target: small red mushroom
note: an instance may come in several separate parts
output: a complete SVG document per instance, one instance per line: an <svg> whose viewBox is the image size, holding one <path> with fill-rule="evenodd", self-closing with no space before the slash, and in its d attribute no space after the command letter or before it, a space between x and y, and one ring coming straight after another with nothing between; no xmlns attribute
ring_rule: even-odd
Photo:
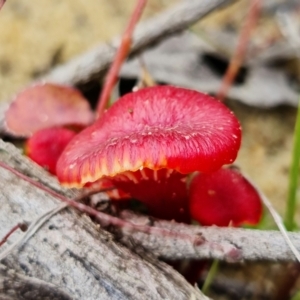
<svg viewBox="0 0 300 300"><path fill-rule="evenodd" d="M207 174L202 173L198 174L192 179L189 190L190 198L190 209L191 217L203 225L208 226L214 225L221 226L231 226L250 225L255 225L260 221L262 214L262 203L259 195L256 190L242 175L237 169L221 169L215 172Z"/></svg>
<svg viewBox="0 0 300 300"><path fill-rule="evenodd" d="M56 174L56 164L59 157L66 146L70 141L77 133L73 131L66 128L58 127L42 129L33 134L33 136L28 139L25 145L25 152L29 158L30 158L38 164L48 170L51 174Z"/></svg>
<svg viewBox="0 0 300 300"><path fill-rule="evenodd" d="M235 159L240 146L241 136L241 129L238 120L226 106L210 96L196 91L170 86L157 86L143 89L123 96L95 123L78 134L64 150L57 164L57 175L62 184L74 187L81 187L90 182L94 182L102 178L107 177L118 183L127 193L130 185L131 193L135 193L139 200L149 202L151 192L151 201L156 198L161 200L164 195L173 193L165 191L171 186L166 179L184 178L183 174L187 174L194 171L209 172L219 169L222 165L232 163ZM141 183L148 186L149 190L137 188ZM128 185L122 182L132 182ZM179 189L181 195L183 190Z"/></svg>

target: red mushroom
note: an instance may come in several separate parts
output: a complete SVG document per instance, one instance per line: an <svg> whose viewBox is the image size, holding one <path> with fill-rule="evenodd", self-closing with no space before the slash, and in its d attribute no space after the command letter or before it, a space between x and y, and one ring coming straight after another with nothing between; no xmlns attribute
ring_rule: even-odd
<svg viewBox="0 0 300 300"><path fill-rule="evenodd" d="M90 182L94 182L103 177L111 178L115 182L132 182L127 185L123 184L123 189L127 186L137 187L142 181L150 183L152 196L161 199L163 192L166 196L167 177L184 179L184 176L176 173L187 174L194 171L209 172L219 169L222 165L232 163L235 159L240 146L241 132L239 122L230 110L224 105L215 99L205 94L187 89L170 86L156 86L125 95L116 102L96 123L84 130L74 138L61 155L57 165L57 175L62 184L74 187L81 187ZM144 197L137 188L134 193L139 194L139 200L143 201L149 191L144 191ZM153 184L156 180L156 187L162 186L164 191L157 188L155 196ZM169 176L176 170L175 176ZM162 179L166 182L161 184Z"/></svg>
<svg viewBox="0 0 300 300"><path fill-rule="evenodd" d="M212 225L223 226L239 226L244 224L255 225L259 222L262 215L262 203L259 195L254 187L242 176L238 170L232 169L221 169L217 171L209 174L200 173L193 178L189 189L190 197L190 209L191 217L199 222L200 224L208 226Z"/></svg>
<svg viewBox="0 0 300 300"><path fill-rule="evenodd" d="M70 141L77 133L71 130L65 128L55 127L53 128L42 129L34 133L32 137L28 139L25 145L25 153L34 161L41 166L47 169L51 174L56 174L56 164L59 157L66 146Z"/></svg>
<svg viewBox="0 0 300 300"><path fill-rule="evenodd" d="M79 125L79 127L85 127L89 125L93 122L94 116L88 102L78 90L70 87L52 84L46 83L48 84L38 84L28 88L19 93L6 112L5 117L7 130L14 135L27 137L31 135L35 132L41 129L57 126L74 125Z"/></svg>

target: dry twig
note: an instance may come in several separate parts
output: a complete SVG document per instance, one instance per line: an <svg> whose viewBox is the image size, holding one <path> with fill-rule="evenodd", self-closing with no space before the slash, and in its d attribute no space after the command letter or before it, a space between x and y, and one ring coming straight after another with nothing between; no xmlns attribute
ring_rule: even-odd
<svg viewBox="0 0 300 300"><path fill-rule="evenodd" d="M242 64L252 32L257 22L259 15L261 7L261 0L252 0L245 24L240 34L237 47L236 48L227 70L223 78L222 83L217 96L222 102L226 96L228 91L234 80Z"/></svg>
<svg viewBox="0 0 300 300"><path fill-rule="evenodd" d="M1 10L6 1L7 0L1 0L0 3L0 10Z"/></svg>
<svg viewBox="0 0 300 300"><path fill-rule="evenodd" d="M123 35L121 40L120 45L116 53L115 59L114 59L106 77L104 86L99 97L98 102L97 109L98 117L100 117L103 113L109 100L111 92L113 88L117 81L117 79L120 69L128 54L132 43L132 35L138 21L139 20L148 0L138 0L134 11Z"/></svg>

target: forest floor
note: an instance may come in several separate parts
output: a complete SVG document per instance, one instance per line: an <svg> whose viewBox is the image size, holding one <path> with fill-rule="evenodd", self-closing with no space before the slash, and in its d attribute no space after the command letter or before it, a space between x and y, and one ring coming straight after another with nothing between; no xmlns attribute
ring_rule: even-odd
<svg viewBox="0 0 300 300"><path fill-rule="evenodd" d="M38 76L46 72L55 65L62 63L100 43L108 41L122 32L135 4L135 1L112 0L91 0L87 1L71 0L48 1L44 0L8 0L0 14L0 101L9 99L21 88ZM293 134L296 112L295 107L284 105L269 109L253 107L231 99L228 104L236 114L242 124L243 132L242 146L236 163L262 190L266 194L280 214L284 214L287 196L288 176L291 158ZM178 1L150 0L142 19L144 20ZM206 26L221 26L223 16L207 19L202 23ZM297 216L298 223L300 224L300 210Z"/></svg>

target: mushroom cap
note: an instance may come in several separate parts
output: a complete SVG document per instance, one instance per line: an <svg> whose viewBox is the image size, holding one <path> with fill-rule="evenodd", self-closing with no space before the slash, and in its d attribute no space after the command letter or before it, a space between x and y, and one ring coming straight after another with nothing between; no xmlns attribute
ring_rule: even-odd
<svg viewBox="0 0 300 300"><path fill-rule="evenodd" d="M59 157L66 146L70 141L77 133L73 131L66 128L60 127L54 127L50 128L42 129L34 133L27 141L25 145L25 149L26 155L38 164L43 167L47 169L50 173L55 174L56 172L56 164Z"/></svg>
<svg viewBox="0 0 300 300"><path fill-rule="evenodd" d="M78 134L66 148L59 160L57 166L57 176L64 185L81 187L88 182L93 182L104 176L112 177L118 174L128 171L134 171L144 168L156 170L164 168L171 169L186 174L194 171L209 172L219 169L222 165L231 163L235 160L241 141L241 129L238 120L226 106L210 96L196 91L172 86L156 86L143 89L123 96L95 123Z"/></svg>
<svg viewBox="0 0 300 300"><path fill-rule="evenodd" d="M44 84L37 84L27 88L19 93L17 95L5 114L6 129L12 134L16 136L22 136L26 137L30 136L35 132L41 129L57 126L72 125L78 125L86 127L92 123L94 119L94 115L87 100L83 96L80 91L74 88L55 84L46 83Z"/></svg>
<svg viewBox="0 0 300 300"><path fill-rule="evenodd" d="M217 171L209 174L199 173L191 181L189 192L190 196L190 213L193 219L206 226L216 225L219 226L228 226L231 224L234 226L238 226L244 224L256 225L259 222L262 215L262 203L259 195L255 188L246 180L238 170L232 169L221 169Z"/></svg>

